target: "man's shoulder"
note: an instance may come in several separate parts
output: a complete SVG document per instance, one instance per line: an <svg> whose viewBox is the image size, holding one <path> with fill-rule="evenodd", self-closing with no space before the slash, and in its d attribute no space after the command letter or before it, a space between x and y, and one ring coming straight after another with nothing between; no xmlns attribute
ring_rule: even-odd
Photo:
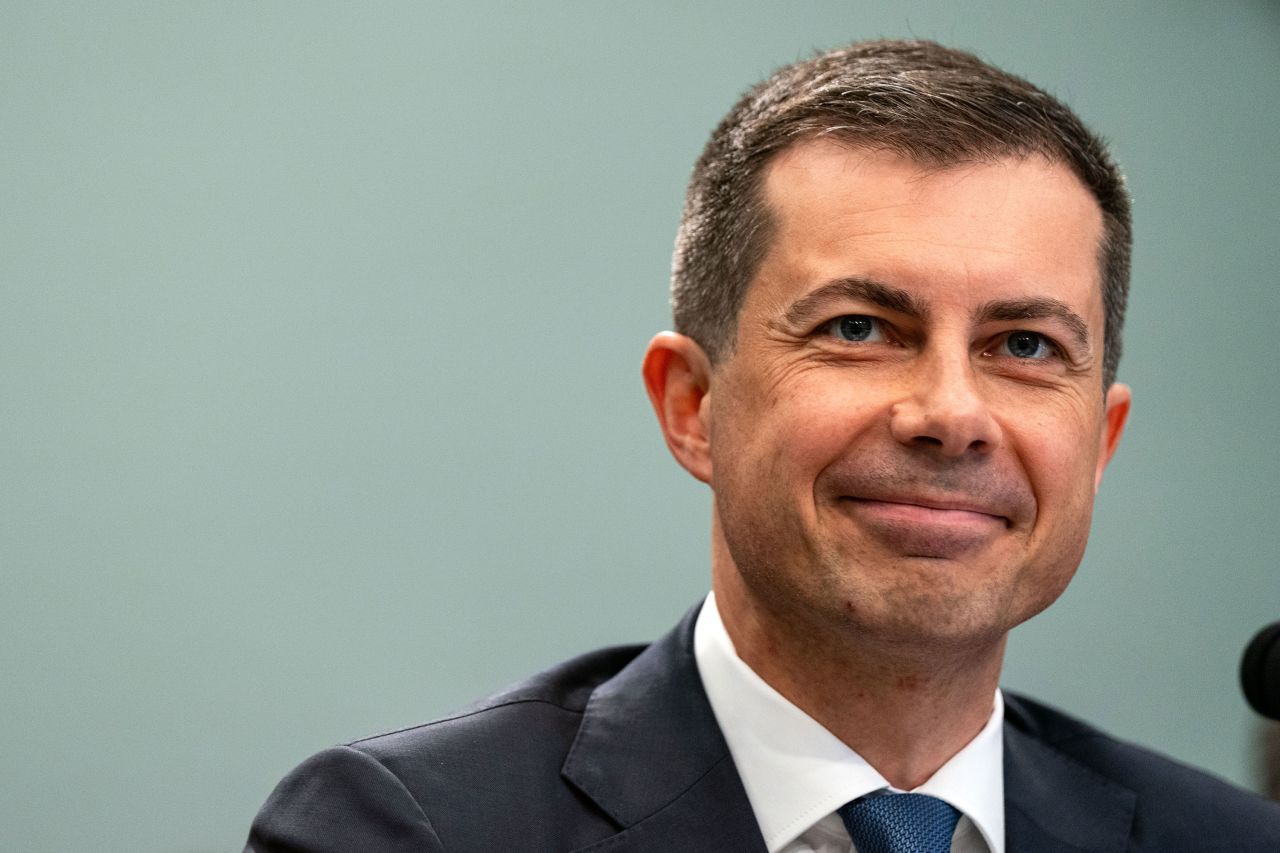
<svg viewBox="0 0 1280 853"><path fill-rule="evenodd" d="M1041 759L1047 754L1082 769L1100 786L1108 786L1131 795L1134 837L1149 839L1145 849L1192 850L1225 850L1280 849L1280 805L1155 751L1111 736L1076 717L1031 699L1006 692L1006 746L1012 738L1033 742L1043 748ZM1006 755L1006 779L1010 772L1012 756ZM1276 846L1254 847L1260 838ZM1197 839L1191 846L1183 846L1190 839Z"/></svg>
<svg viewBox="0 0 1280 853"><path fill-rule="evenodd" d="M1028 697L1006 693L1006 723L1013 729L1027 735L1105 778L1141 793L1155 786L1165 797L1174 796L1184 790L1193 794L1206 792L1227 798L1236 797L1270 806L1264 799L1234 786L1219 778L1150 749L1115 737L1074 716Z"/></svg>
<svg viewBox="0 0 1280 853"><path fill-rule="evenodd" d="M365 753L392 768L405 761L441 761L454 756L474 767L488 755L497 756L508 768L518 756L533 753L563 756L563 749L556 749L555 744L567 745L575 734L592 693L632 661L645 648L644 644L608 647L582 654L506 687L442 717L430 721L350 741L345 746Z"/></svg>
<svg viewBox="0 0 1280 853"><path fill-rule="evenodd" d="M443 850L568 849L592 843L617 831L616 825L562 779L562 769L580 731L591 695L635 658L644 646L617 646L582 655L515 684L440 719L356 740L317 753L289 773L276 787L255 820L245 850L264 853L290 850Z"/></svg>

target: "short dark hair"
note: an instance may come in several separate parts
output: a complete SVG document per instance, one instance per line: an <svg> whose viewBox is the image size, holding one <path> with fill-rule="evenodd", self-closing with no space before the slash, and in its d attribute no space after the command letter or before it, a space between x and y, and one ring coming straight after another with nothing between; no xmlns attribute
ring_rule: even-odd
<svg viewBox="0 0 1280 853"><path fill-rule="evenodd" d="M1119 360L1130 267L1131 239L1130 204L1123 177L1104 144L1068 107L1044 91L967 53L927 41L869 41L834 50L783 68L747 92L717 126L693 169L675 249L671 279L675 329L699 342L714 364L732 350L740 306L767 250L773 227L762 197L763 176L774 155L796 143L822 135L872 149L890 151L935 168L1037 154L1070 167L1100 205L1104 226L1099 258L1105 316L1103 374L1104 389L1113 383Z"/></svg>

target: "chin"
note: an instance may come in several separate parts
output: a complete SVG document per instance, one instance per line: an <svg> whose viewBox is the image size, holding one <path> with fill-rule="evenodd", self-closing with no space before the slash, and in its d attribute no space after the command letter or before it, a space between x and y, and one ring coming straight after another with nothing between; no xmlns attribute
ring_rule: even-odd
<svg viewBox="0 0 1280 853"><path fill-rule="evenodd" d="M864 631L872 631L884 641L895 645L927 648L932 651L972 649L986 647L1000 642L1011 627L1007 619L996 618L992 615L960 608L952 608L941 612L920 610L910 613L889 613L884 620L874 620L879 624L861 626Z"/></svg>
<svg viewBox="0 0 1280 853"><path fill-rule="evenodd" d="M953 567L945 578L916 576L918 583L894 584L876 589L865 583L846 589L832 598L841 604L833 615L860 639L875 638L894 645L942 648L976 648L1000 642L1010 629L1047 605L1020 607L996 589L958 588ZM935 564L940 561L929 560L920 562Z"/></svg>

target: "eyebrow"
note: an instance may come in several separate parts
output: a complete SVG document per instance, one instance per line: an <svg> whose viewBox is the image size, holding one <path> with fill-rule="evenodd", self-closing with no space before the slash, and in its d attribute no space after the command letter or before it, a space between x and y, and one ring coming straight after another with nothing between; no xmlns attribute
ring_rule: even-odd
<svg viewBox="0 0 1280 853"><path fill-rule="evenodd" d="M1071 333L1080 347L1088 349L1090 340L1089 329L1087 322L1064 303L1056 299L1044 297L991 301L982 306L976 314L977 322L1003 322L1046 319L1055 320L1067 328Z"/></svg>
<svg viewBox="0 0 1280 853"><path fill-rule="evenodd" d="M783 321L789 327L803 327L822 314L833 303L845 300L863 301L915 319L923 320L929 317L929 306L907 291L867 278L854 276L835 279L819 287L793 303L784 314ZM1022 299L994 300L986 303L975 312L976 322L1010 322L1047 319L1057 321L1069 331L1079 346L1088 349L1090 341L1089 326L1083 318L1061 301L1050 297L1030 297Z"/></svg>
<svg viewBox="0 0 1280 853"><path fill-rule="evenodd" d="M885 309L917 319L926 319L929 313L926 305L909 292L874 280L860 277L847 277L831 281L812 291L792 304L785 313L783 319L788 326L797 327L806 325L833 303L845 300L865 301Z"/></svg>

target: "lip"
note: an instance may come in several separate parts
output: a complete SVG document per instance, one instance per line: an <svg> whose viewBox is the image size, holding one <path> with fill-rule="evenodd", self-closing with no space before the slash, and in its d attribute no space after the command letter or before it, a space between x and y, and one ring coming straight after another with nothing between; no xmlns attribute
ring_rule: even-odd
<svg viewBox="0 0 1280 853"><path fill-rule="evenodd" d="M854 520L860 528L893 552L907 557L955 558L989 545L1010 528L1011 522L1008 517L993 511L991 507L964 498L904 497L861 497L849 496L840 498L839 503L846 515Z"/></svg>
<svg viewBox="0 0 1280 853"><path fill-rule="evenodd" d="M961 521L971 516L979 517L971 520L994 519L1007 525L1011 524L1011 520L993 507L983 503L964 498L941 498L910 496L843 496L841 501L851 501L871 505L882 505L885 511L895 511L920 515L924 519L936 519L940 521L951 519Z"/></svg>

